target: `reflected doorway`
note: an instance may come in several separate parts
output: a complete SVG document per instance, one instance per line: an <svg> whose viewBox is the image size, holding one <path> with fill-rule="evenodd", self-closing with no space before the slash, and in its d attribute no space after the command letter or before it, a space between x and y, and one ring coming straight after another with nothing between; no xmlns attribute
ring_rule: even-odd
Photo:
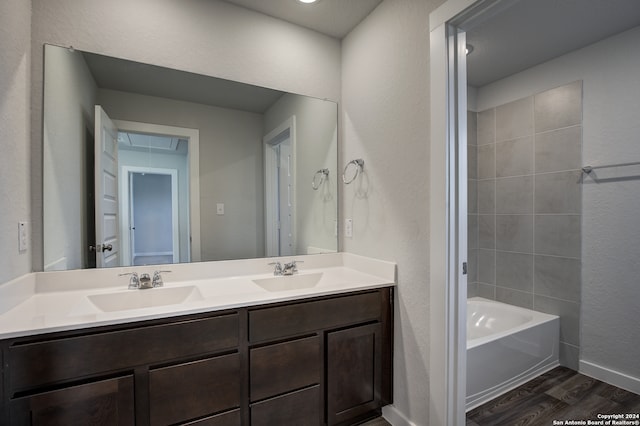
<svg viewBox="0 0 640 426"><path fill-rule="evenodd" d="M296 251L296 217L295 212L296 200L294 183L296 170L295 155L296 140L295 131L295 117L294 115L264 137L265 209L265 251L267 257L293 255Z"/></svg>
<svg viewBox="0 0 640 426"><path fill-rule="evenodd" d="M128 253L127 263L135 266L151 264L177 263L180 259L178 212L178 170L172 169L140 168L125 167L128 184L128 192L127 196L129 205L128 226L129 240L130 247Z"/></svg>

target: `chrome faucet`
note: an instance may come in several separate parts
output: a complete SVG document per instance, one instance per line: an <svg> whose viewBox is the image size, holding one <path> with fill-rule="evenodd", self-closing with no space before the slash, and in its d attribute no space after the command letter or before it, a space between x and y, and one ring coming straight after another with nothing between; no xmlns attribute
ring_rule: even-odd
<svg viewBox="0 0 640 426"><path fill-rule="evenodd" d="M163 281L161 273L172 272L168 270L163 270L161 271L154 271L152 279L148 273L144 273L139 276L137 272L123 273L118 276L124 276L129 275L130 277L128 289L149 289L163 286Z"/></svg>
<svg viewBox="0 0 640 426"><path fill-rule="evenodd" d="M297 263L304 263L304 261L300 261L292 260L291 262L287 263L285 263L282 269L282 275L293 275L293 274L298 272L297 265Z"/></svg>
<svg viewBox="0 0 640 426"><path fill-rule="evenodd" d="M169 270L161 270L159 271L154 271L153 276L152 283L152 287L156 288L157 287L161 287L164 285L161 273L165 273L172 272Z"/></svg>
<svg viewBox="0 0 640 426"><path fill-rule="evenodd" d="M275 265L274 272L273 271L274 276L279 276L283 275L282 264L279 262L272 262L267 265Z"/></svg>
<svg viewBox="0 0 640 426"><path fill-rule="evenodd" d="M131 289L139 289L140 287L140 282L138 274L136 272L133 272L129 273L125 273L119 274L119 276L123 276L130 275L129 285L128 288Z"/></svg>
<svg viewBox="0 0 640 426"><path fill-rule="evenodd" d="M140 278L139 289L148 289L152 288L152 282L149 274L145 273L144 273L140 275Z"/></svg>

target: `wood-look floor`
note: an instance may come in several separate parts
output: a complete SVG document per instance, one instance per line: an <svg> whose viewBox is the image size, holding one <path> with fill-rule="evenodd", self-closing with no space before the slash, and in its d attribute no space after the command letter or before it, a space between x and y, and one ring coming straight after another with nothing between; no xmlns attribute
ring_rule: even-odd
<svg viewBox="0 0 640 426"><path fill-rule="evenodd" d="M564 367L558 367L491 401L472 410L467 413L467 426L517 426L531 425L540 426L553 425L553 421L580 420L599 420L597 414L625 414L640 413L640 395L635 394L581 374Z"/></svg>

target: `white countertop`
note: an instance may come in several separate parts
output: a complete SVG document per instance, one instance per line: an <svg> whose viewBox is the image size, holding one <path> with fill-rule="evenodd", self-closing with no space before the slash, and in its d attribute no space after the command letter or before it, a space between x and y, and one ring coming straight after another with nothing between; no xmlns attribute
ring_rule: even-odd
<svg viewBox="0 0 640 426"><path fill-rule="evenodd" d="M155 268L171 269L172 273L163 273L164 284L162 288L143 290L128 290L128 277L118 277L120 273L135 271L152 274L155 267L136 267L29 274L0 286L0 339L160 318L228 309L385 287L396 284L396 264L345 253L335 253L276 259L258 259L173 265L164 265ZM273 278L272 267L267 263L276 261L287 262L292 259L303 261L294 279L314 278L317 283L310 287L274 291L263 288L253 280ZM170 304L161 301L159 306L129 308L122 310L112 303L106 308L95 301L115 298L136 307L136 299L144 305L159 300L169 295ZM175 303L171 297L175 295L186 300ZM286 281L291 277L277 277Z"/></svg>

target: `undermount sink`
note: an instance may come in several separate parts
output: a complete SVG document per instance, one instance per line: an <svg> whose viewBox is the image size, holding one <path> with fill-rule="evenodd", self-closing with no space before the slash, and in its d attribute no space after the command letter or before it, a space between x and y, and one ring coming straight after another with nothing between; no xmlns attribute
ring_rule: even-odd
<svg viewBox="0 0 640 426"><path fill-rule="evenodd" d="M270 278L258 279L252 280L255 284L268 291L273 292L301 289L311 288L316 286L322 277L322 272L317 273L302 274L283 276L277 276Z"/></svg>
<svg viewBox="0 0 640 426"><path fill-rule="evenodd" d="M201 300L204 298L196 286L184 286L186 287L164 288L157 288L142 290L133 290L122 292L93 295L88 296L88 299L99 309L104 312L111 312L172 305Z"/></svg>

